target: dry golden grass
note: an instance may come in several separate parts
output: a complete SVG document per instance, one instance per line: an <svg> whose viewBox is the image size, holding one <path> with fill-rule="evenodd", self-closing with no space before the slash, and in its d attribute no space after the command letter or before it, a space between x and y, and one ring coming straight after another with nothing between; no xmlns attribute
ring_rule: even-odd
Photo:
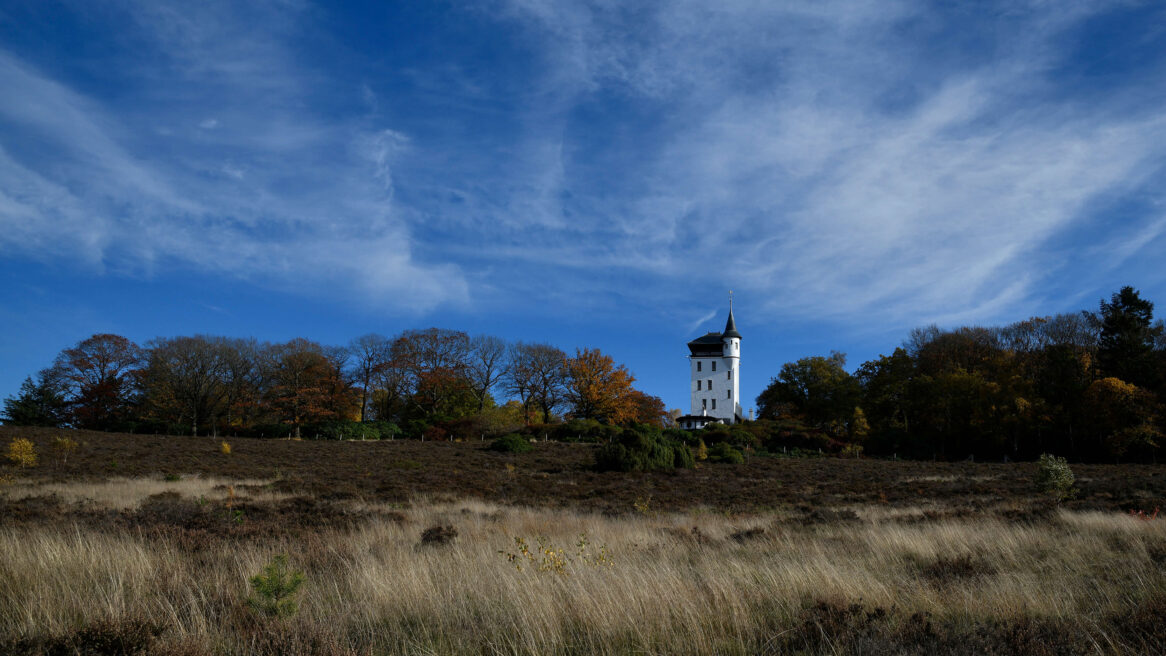
<svg viewBox="0 0 1166 656"><path fill-rule="evenodd" d="M168 539L80 526L18 527L0 530L0 637L33 652L36 637L66 635L84 625L135 618L165 627L154 648L179 645L188 653L275 653L279 652L548 654L555 653L778 653L801 649L811 653L858 653L897 644L905 654L947 649L984 627L1025 626L1033 620L1069 630L1082 653L1124 653L1150 644L1115 629L1110 620L1162 597L1166 576L1155 562L1166 539L1166 521L1142 521L1114 513L1062 511L1048 522L1016 524L993 518L904 523L911 511L858 506L854 520L802 526L782 512L737 517L706 511L613 517L577 512L502 506L482 501L421 499L402 510L404 521L373 519L350 531L323 530L295 540L215 541L195 551ZM280 552L307 575L298 616L284 622L254 619L243 606L249 579ZM160 489L194 497L214 492L224 481L191 478L176 482L119 479L100 484L54 484L53 494L126 508ZM807 614L819 601L891 611L884 620L855 615L836 627L836 616ZM562 551L562 566L546 570L517 553L515 537ZM458 535L449 545L421 545L423 528L452 525ZM898 632L916 612L937 628L903 637ZM611 556L610 566L591 561L602 545ZM590 543L581 557L577 544L583 534ZM861 644L849 632L869 631ZM518 569L505 554L517 554Z"/></svg>

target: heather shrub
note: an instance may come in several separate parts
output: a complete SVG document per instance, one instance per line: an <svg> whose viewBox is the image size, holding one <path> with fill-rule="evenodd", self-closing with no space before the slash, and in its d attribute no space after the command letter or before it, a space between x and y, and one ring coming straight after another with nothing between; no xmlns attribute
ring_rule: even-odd
<svg viewBox="0 0 1166 656"><path fill-rule="evenodd" d="M749 541L764 538L766 531L766 529L762 527L754 527L747 529L743 529L732 532L729 537L733 540L739 543L744 543Z"/></svg>
<svg viewBox="0 0 1166 656"><path fill-rule="evenodd" d="M996 568L984 558L970 554L962 554L953 557L939 556L930 562L920 563L922 575L937 585L950 585L965 580L979 578L996 574Z"/></svg>
<svg viewBox="0 0 1166 656"><path fill-rule="evenodd" d="M1053 497L1056 501L1060 501L1069 498L1074 494L1073 485L1075 481L1075 477L1065 458L1045 453L1040 456L1034 482L1038 490Z"/></svg>
<svg viewBox="0 0 1166 656"><path fill-rule="evenodd" d="M426 546L444 545L452 542L458 536L458 532L455 527L447 525L435 525L424 530L421 535L421 545Z"/></svg>
<svg viewBox="0 0 1166 656"><path fill-rule="evenodd" d="M162 525L188 527L204 527L208 525L207 509L205 507L205 501L201 502L185 497L174 491L165 491L145 498L132 516L133 522L138 525L151 526Z"/></svg>
<svg viewBox="0 0 1166 656"><path fill-rule="evenodd" d="M143 656L160 653L158 638L164 633L166 626L135 617L100 620L74 629L62 635L25 638L14 642L0 642L0 651L6 654L42 654L47 656L66 655L106 655Z"/></svg>
<svg viewBox="0 0 1166 656"><path fill-rule="evenodd" d="M493 441L488 448L493 451L508 453L523 453L530 452L533 448L529 441L525 437L512 433L498 438Z"/></svg>

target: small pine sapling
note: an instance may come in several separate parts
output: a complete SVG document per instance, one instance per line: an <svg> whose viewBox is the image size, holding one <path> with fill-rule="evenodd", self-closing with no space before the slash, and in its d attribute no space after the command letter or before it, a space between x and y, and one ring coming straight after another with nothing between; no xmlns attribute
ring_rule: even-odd
<svg viewBox="0 0 1166 656"><path fill-rule="evenodd" d="M247 600L247 606L257 613L271 617L284 618L293 616L299 608L295 597L305 578L302 572L288 569L287 556L279 553L263 569L261 573L250 578L252 593Z"/></svg>

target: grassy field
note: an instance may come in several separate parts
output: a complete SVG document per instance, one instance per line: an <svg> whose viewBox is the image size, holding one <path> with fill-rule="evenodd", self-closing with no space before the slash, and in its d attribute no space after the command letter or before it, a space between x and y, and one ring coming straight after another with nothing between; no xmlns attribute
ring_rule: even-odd
<svg viewBox="0 0 1166 656"><path fill-rule="evenodd" d="M743 465L705 465L697 470L648 475L591 472L588 445L539 443L531 454L507 455L485 451L481 443L356 443L229 440L231 453L223 454L220 440L1 428L0 445L22 435L35 441L41 461L32 469L0 466L0 653L305 654L877 653L1070 654L1166 653L1166 520L1130 516L1166 504L1166 466L1076 465L1077 497L1057 506L1034 490L1032 464L914 463L860 460L755 458ZM304 575L296 613L282 619L248 606L249 581L279 554ZM62 434L79 442L67 460L52 455L51 441Z"/></svg>

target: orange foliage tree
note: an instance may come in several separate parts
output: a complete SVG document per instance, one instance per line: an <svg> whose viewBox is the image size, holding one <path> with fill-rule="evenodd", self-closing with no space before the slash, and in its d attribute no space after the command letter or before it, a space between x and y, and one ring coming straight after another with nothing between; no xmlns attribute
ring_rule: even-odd
<svg viewBox="0 0 1166 656"><path fill-rule="evenodd" d="M268 393L268 404L279 414L281 419L294 427L294 436L300 437L303 424L333 419L344 419L356 413L357 400L351 386L346 383L341 375L341 368L334 360L330 360L322 346L306 339L298 338L285 344L277 345L271 348L271 367L272 385Z"/></svg>
<svg viewBox="0 0 1166 656"><path fill-rule="evenodd" d="M616 365L612 357L602 353L597 349L576 349L576 356L567 360L568 383L566 397L571 406L571 415L576 418L598 420L613 424L627 424L633 418L634 412L631 395L634 378L623 365Z"/></svg>
<svg viewBox="0 0 1166 656"><path fill-rule="evenodd" d="M571 415L576 418L593 419L616 425L644 423L663 427L667 412L661 399L644 393L631 387L636 378L622 365L616 365L612 357L604 354L597 349L577 349L575 357L567 359L567 400L571 405Z"/></svg>

